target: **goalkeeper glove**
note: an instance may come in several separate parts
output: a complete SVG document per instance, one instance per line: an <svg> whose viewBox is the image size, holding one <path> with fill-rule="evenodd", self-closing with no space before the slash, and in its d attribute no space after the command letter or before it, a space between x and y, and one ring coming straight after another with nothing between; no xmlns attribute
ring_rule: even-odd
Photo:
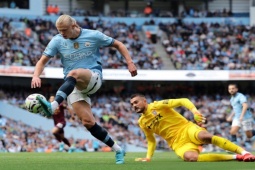
<svg viewBox="0 0 255 170"><path fill-rule="evenodd" d="M199 124L205 123L206 121L206 119L199 111L195 110L197 111L193 111L194 116L194 120Z"/></svg>
<svg viewBox="0 0 255 170"><path fill-rule="evenodd" d="M136 158L135 161L140 162L150 162L151 159L149 158Z"/></svg>

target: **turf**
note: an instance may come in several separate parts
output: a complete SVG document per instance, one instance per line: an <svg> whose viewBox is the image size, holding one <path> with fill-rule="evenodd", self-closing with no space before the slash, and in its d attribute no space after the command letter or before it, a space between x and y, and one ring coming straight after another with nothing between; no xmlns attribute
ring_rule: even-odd
<svg viewBox="0 0 255 170"><path fill-rule="evenodd" d="M255 162L238 162L234 161L226 162L184 162L175 156L174 152L159 152L155 153L152 162L135 162L133 158L140 157L144 157L146 153L127 153L125 160L125 164L121 165L115 165L115 154L112 152L108 153L98 152L86 152L84 153L0 153L0 170L66 170L159 170L163 169L174 170L255 170Z"/></svg>

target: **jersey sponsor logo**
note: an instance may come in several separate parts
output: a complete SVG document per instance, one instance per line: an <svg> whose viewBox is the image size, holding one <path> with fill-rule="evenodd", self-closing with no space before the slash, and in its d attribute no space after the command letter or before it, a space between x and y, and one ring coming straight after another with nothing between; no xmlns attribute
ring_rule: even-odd
<svg viewBox="0 0 255 170"><path fill-rule="evenodd" d="M78 49L79 47L79 43L77 42L76 41L73 45L75 49Z"/></svg>
<svg viewBox="0 0 255 170"><path fill-rule="evenodd" d="M160 122L158 121L162 120L160 119L164 117L159 114L155 116L155 117L147 127L149 129L153 129L151 128Z"/></svg>
<svg viewBox="0 0 255 170"><path fill-rule="evenodd" d="M92 53L92 51L86 51L88 52L83 52L71 54L66 54L64 56L63 54L64 58L69 59L75 61L81 60L82 59L86 57L91 55Z"/></svg>
<svg viewBox="0 0 255 170"><path fill-rule="evenodd" d="M85 42L85 47L90 47L91 43L89 42Z"/></svg>

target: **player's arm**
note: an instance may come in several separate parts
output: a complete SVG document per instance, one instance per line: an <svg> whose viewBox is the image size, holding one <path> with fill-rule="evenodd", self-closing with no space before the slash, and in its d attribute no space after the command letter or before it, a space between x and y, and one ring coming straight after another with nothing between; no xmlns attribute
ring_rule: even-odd
<svg viewBox="0 0 255 170"><path fill-rule="evenodd" d="M241 105L242 103L242 110L241 114L239 118L240 121L242 121L245 114L248 108L248 106L247 99L245 95L241 94L240 99L239 98Z"/></svg>
<svg viewBox="0 0 255 170"><path fill-rule="evenodd" d="M233 118L234 114L234 112L232 112L226 119L226 121L231 122Z"/></svg>
<svg viewBox="0 0 255 170"><path fill-rule="evenodd" d="M145 130L146 129L142 129L146 137L148 147L147 145L147 153L145 158L136 158L135 161L144 162L149 162L151 159L153 155L156 148L156 140L154 134Z"/></svg>
<svg viewBox="0 0 255 170"><path fill-rule="evenodd" d="M194 120L199 124L205 123L206 119L197 109L193 103L187 98L181 98L177 99L172 99L160 101L162 102L162 105L166 105L166 103L168 107L172 108L179 107L181 106L186 108L192 112L194 116Z"/></svg>
<svg viewBox="0 0 255 170"><path fill-rule="evenodd" d="M128 66L128 69L131 74L132 78L133 77L137 75L137 69L125 45L121 42L117 40L113 40L115 41L113 42L112 46L116 48L125 59Z"/></svg>
<svg viewBox="0 0 255 170"><path fill-rule="evenodd" d="M242 112L239 119L241 120L239 121L242 121L245 114L248 108L248 104L249 103L245 102L243 103L242 104Z"/></svg>
<svg viewBox="0 0 255 170"><path fill-rule="evenodd" d="M31 84L31 88L41 87L41 82L40 75L41 75L43 71L45 66L49 60L50 58L44 55L42 55L42 56L38 62L36 64L32 80Z"/></svg>

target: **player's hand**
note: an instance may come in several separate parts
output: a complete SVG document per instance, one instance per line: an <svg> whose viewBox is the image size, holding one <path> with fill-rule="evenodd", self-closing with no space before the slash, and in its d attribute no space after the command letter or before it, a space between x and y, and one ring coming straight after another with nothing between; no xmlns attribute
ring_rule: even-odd
<svg viewBox="0 0 255 170"><path fill-rule="evenodd" d="M41 85L41 79L38 77L33 76L31 83L31 88L35 88L39 87L40 89Z"/></svg>
<svg viewBox="0 0 255 170"><path fill-rule="evenodd" d="M231 117L227 117L226 120L227 122L231 122L232 120L232 118Z"/></svg>
<svg viewBox="0 0 255 170"><path fill-rule="evenodd" d="M198 124L205 123L206 122L206 118L198 111L196 111L192 114L194 114L194 119Z"/></svg>
<svg viewBox="0 0 255 170"><path fill-rule="evenodd" d="M132 78L133 77L137 75L137 69L134 63L132 62L127 63L128 65L128 69L131 74Z"/></svg>
<svg viewBox="0 0 255 170"><path fill-rule="evenodd" d="M135 161L138 162L150 162L152 160L149 158L135 158Z"/></svg>

